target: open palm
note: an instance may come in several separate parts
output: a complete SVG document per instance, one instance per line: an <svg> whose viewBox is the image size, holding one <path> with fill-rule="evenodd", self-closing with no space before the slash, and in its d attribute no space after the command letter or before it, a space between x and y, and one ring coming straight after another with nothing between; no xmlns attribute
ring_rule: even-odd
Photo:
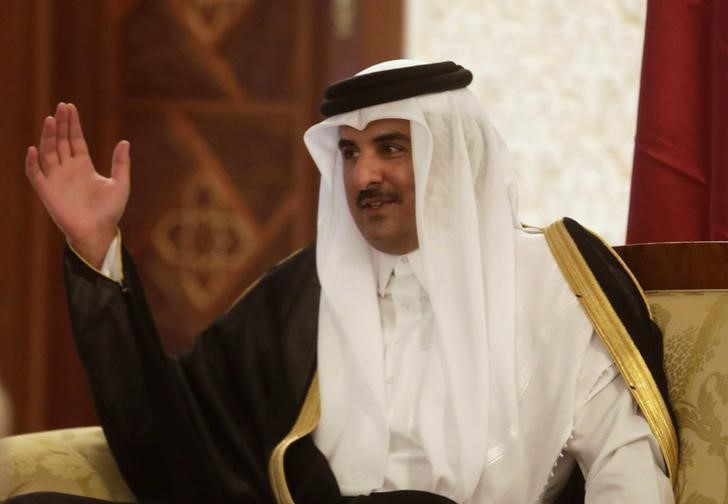
<svg viewBox="0 0 728 504"><path fill-rule="evenodd" d="M95 169L84 138L77 109L71 104L59 103L54 116L45 119L38 149L30 147L27 154L25 166L29 180L54 221L69 241L92 263L99 263L114 236L128 199L130 187L129 179L130 163L128 142L124 141L118 143L112 155L111 178L101 176Z"/></svg>

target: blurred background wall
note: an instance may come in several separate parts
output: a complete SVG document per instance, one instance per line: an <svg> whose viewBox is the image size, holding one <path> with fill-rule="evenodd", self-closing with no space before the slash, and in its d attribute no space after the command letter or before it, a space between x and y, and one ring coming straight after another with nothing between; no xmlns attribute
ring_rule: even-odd
<svg viewBox="0 0 728 504"><path fill-rule="evenodd" d="M4 291L0 312L0 376L15 406L15 432L96 423L96 418L70 331L61 271L63 241L28 185L22 169L26 146L36 143L42 120L61 99L78 105L96 168L107 174L112 148L121 137L131 140L133 192L122 225L125 241L137 263L165 345L173 353L188 347L197 332L227 307L250 282L276 262L314 238L317 176L300 140L305 129L320 118L317 108L325 85L375 62L404 55L430 61L452 59L475 71L474 88L512 149L520 180L523 221L539 225L568 213L619 243L624 237L645 0L570 2L566 0L64 0L4 0L0 42L0 98L4 108L0 118L0 235L3 241L0 276Z"/></svg>
<svg viewBox="0 0 728 504"><path fill-rule="evenodd" d="M520 213L522 221L531 225L542 226L566 215L597 231L614 244L624 243L626 229L646 7L646 0L544 0L409 0L407 12L406 53L413 58L428 60L454 59L474 72L472 88L478 95L499 131L509 145L519 181Z"/></svg>

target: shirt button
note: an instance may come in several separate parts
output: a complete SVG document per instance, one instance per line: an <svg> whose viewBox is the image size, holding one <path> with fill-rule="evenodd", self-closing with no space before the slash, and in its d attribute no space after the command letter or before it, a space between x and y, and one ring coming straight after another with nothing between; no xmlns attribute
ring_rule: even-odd
<svg viewBox="0 0 728 504"><path fill-rule="evenodd" d="M401 262L406 264L407 263L409 262L407 256L403 256L401 259Z"/></svg>
<svg viewBox="0 0 728 504"><path fill-rule="evenodd" d="M386 383L389 385L392 385L394 383L394 379L393 377L389 377L386 379Z"/></svg>
<svg viewBox="0 0 728 504"><path fill-rule="evenodd" d="M401 306L403 310L409 310L411 306L409 302L403 302Z"/></svg>

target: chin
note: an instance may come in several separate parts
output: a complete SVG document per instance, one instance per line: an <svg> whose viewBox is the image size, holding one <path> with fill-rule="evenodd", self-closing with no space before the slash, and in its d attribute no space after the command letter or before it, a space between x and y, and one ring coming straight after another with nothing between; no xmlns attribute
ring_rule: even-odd
<svg viewBox="0 0 728 504"><path fill-rule="evenodd" d="M385 253L392 255L402 255L411 252L417 248L417 244L412 245L405 243L388 241L368 239L368 243L374 248L379 251Z"/></svg>
<svg viewBox="0 0 728 504"><path fill-rule="evenodd" d="M393 255L400 255L408 253L418 248L418 241L416 237L412 238L409 233L404 234L392 229L383 229L387 223L379 222L380 226L375 226L365 222L364 223L356 222L360 232L369 245L375 249L381 252Z"/></svg>

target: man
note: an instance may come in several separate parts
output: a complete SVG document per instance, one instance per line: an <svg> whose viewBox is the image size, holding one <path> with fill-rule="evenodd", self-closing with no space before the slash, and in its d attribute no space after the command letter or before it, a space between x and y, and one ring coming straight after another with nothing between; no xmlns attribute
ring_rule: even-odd
<svg viewBox="0 0 728 504"><path fill-rule="evenodd" d="M397 61L384 63L329 88L321 111L329 118L308 130L304 140L321 173L317 243L277 267L199 338L194 350L176 360L163 355L131 262L116 231L129 191L129 145L122 141L113 153L111 179L98 176L88 156L76 109L63 103L45 124L38 151L30 149L25 167L34 187L75 251L66 254L67 278L74 330L109 443L129 484L139 499L179 502L337 502L500 503L552 502L577 462L585 475L587 502L672 502L671 488L657 443L607 352L579 305L541 232L524 230L517 221L515 185L505 146L467 88L471 73L452 63L425 64Z"/></svg>

